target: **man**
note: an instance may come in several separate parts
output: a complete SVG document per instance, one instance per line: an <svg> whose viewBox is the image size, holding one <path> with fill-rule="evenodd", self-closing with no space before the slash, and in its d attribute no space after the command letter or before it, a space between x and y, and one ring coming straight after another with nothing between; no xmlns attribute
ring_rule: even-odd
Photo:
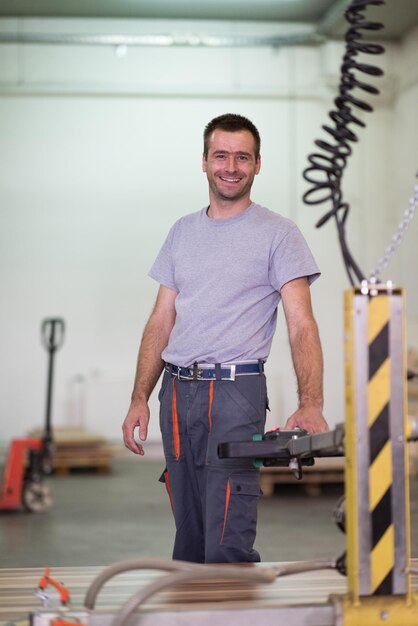
<svg viewBox="0 0 418 626"><path fill-rule="evenodd" d="M267 397L264 363L268 356L276 324L277 308L280 299L283 304L298 387L299 407L286 422L285 429L301 427L312 433L327 431L328 427L322 413L322 355L317 326L312 314L309 285L320 274L302 235L292 221L251 202L250 193L254 178L260 171L260 136L253 123L240 115L226 114L212 120L205 129L202 167L209 184L209 207L181 218L174 224L149 274L161 284L155 306L145 329L140 348L131 405L123 426L125 445L134 453L144 455L143 445L134 439L134 431L138 427L140 441L146 440L149 417L148 399L161 374L165 369L160 392L160 425L167 468L162 478L169 494L176 525L176 536L172 558L197 562L255 562L261 559L253 546L256 530L257 505L260 492L258 471L250 461L217 458L217 445L223 441L251 440L254 434L264 432Z"/></svg>

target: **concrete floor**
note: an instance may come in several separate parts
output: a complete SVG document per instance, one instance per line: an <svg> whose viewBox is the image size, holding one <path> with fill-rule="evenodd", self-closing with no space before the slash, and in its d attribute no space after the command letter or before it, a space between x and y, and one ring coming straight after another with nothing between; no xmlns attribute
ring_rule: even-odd
<svg viewBox="0 0 418 626"><path fill-rule="evenodd" d="M98 474L87 472L53 477L48 479L56 497L52 510L42 514L24 513L0 513L0 551L2 568L105 565L124 559L138 557L170 558L174 532L171 511L165 489L157 480L164 468L163 461L132 457L128 459L114 459L110 474ZM345 550L345 539L332 520L333 507L344 489L342 485L330 487L317 497L307 497L295 481L295 485L280 487L272 498L262 498L260 503L258 533L256 545L264 561L283 561L315 558L338 557ZM418 479L411 480L411 507L412 557L418 557Z"/></svg>

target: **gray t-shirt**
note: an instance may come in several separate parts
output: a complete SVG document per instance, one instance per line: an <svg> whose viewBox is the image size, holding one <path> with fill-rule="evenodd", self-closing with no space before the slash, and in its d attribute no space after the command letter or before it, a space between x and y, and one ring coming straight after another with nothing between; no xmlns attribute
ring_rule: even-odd
<svg viewBox="0 0 418 626"><path fill-rule="evenodd" d="M155 280L178 293L175 301L176 319L167 345L161 356L166 362L187 367L194 363L228 363L256 359L266 359L269 353L276 325L281 286L293 279L307 275L311 284L319 275L319 271L305 240L296 225L291 221L268 209L252 203L248 209L233 218L213 220L207 216L206 209L184 216L173 225L149 273Z"/></svg>

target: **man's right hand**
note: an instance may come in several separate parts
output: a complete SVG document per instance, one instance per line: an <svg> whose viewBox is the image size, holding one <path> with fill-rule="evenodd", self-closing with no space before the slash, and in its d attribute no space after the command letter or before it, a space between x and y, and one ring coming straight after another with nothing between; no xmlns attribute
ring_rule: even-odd
<svg viewBox="0 0 418 626"><path fill-rule="evenodd" d="M122 426L124 445L135 454L144 455L144 450L142 445L134 439L134 434L137 427L139 430L139 438L141 441L145 441L147 437L149 419L150 415L148 404L145 402L132 402L127 415Z"/></svg>

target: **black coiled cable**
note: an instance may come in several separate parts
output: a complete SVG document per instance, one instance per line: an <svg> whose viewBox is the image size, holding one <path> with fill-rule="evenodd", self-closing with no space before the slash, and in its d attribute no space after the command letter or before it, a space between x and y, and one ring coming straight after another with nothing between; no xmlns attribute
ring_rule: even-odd
<svg viewBox="0 0 418 626"><path fill-rule="evenodd" d="M352 150L350 143L358 141L358 137L349 126L354 124L365 128L365 123L353 114L353 107L372 113L373 108L354 94L354 90L358 89L371 94L379 94L379 89L360 80L356 74L361 73L373 76L382 76L383 71L375 66L359 62L356 57L361 53L372 54L380 54L385 51L382 45L363 42L363 31L376 31L383 28L383 24L366 20L363 13L369 5L383 5L385 0L353 0L345 12L345 16L350 25L345 35L346 49L341 67L341 76L338 95L334 102L337 108L328 114L334 124L321 126L332 137L326 141L318 139L313 143L323 151L319 153L313 153L308 156L310 166L304 170L303 176L312 186L303 196L304 203L314 205L331 200L332 208L317 222L316 227L321 227L333 216L336 222L339 241L344 262L351 285L355 285L355 278L359 283L366 278L355 261L347 245L345 227L350 207L343 199L341 184L343 173Z"/></svg>

